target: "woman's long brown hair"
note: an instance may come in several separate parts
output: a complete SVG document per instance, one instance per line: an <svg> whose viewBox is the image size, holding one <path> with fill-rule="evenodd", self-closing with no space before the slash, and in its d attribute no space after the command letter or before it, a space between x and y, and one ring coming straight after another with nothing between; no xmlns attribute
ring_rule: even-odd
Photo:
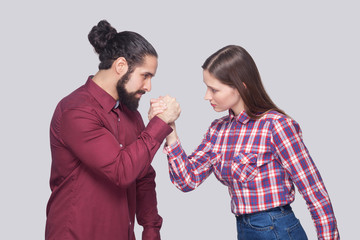
<svg viewBox="0 0 360 240"><path fill-rule="evenodd" d="M206 60L202 66L203 69L209 71L209 73L224 84L236 88L245 104L245 110L250 118L257 119L267 112L273 110L285 114L283 111L276 106L266 92L261 80L260 74L254 61L248 52L242 47L234 45L229 45L219 50L206 59Z"/></svg>

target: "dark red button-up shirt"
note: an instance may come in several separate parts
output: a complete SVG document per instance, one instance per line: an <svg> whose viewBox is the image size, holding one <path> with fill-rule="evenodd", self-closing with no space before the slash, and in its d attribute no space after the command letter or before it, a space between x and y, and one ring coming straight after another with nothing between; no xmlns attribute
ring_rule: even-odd
<svg viewBox="0 0 360 240"><path fill-rule="evenodd" d="M144 227L143 239L160 239L159 231L162 223L162 218L158 215L155 188L155 172L150 163L165 137L171 132L171 128L159 118L155 117L145 127L140 114L136 111L131 111L121 104L115 109L116 101L90 78L84 85L60 101L53 115L50 128L50 138L52 158L50 185L52 191L47 208L47 218L45 238L61 240L70 239L99 240L124 240L135 239L134 230L135 213L138 223Z"/></svg>

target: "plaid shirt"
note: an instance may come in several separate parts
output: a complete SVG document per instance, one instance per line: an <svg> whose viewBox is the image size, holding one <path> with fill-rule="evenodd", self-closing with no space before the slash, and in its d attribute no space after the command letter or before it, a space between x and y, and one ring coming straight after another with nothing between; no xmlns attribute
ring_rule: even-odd
<svg viewBox="0 0 360 240"><path fill-rule="evenodd" d="M310 211L316 227L319 239L338 239L339 235L335 218L330 200L321 177L302 140L302 135L300 127L295 121L272 110L257 120L250 119L244 111L236 117L231 113L223 118L215 120L211 125L198 148L188 157L184 151L179 141L170 146L165 146L164 150L168 155L170 174L171 180L177 188L185 192L195 189L213 172L219 181L228 187L231 198L231 204L232 212L236 215L252 213L288 204L294 201L295 195L294 183L304 198Z"/></svg>

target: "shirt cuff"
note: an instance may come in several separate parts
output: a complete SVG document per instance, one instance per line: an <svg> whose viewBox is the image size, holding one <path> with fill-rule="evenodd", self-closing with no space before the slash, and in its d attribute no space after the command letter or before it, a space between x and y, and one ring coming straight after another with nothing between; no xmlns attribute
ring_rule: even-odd
<svg viewBox="0 0 360 240"><path fill-rule="evenodd" d="M179 147L180 147L181 143L180 145L180 141L178 138L174 143L170 145L165 144L163 149L163 153L164 153L172 157L173 156L175 155L173 154L172 154L175 149Z"/></svg>
<svg viewBox="0 0 360 240"><path fill-rule="evenodd" d="M145 129L145 130L149 135L154 137L154 139L158 141L160 143L162 143L166 136L168 136L173 130L169 125L162 120L156 116L149 121L149 122Z"/></svg>

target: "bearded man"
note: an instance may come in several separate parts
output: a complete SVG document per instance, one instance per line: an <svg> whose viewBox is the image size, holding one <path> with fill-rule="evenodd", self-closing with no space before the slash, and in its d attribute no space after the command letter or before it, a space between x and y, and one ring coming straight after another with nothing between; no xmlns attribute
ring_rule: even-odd
<svg viewBox="0 0 360 240"><path fill-rule="evenodd" d="M140 35L134 32L117 32L107 21L103 20L91 29L88 38L100 58L99 71L94 75L89 77L85 84L61 100L55 109L50 128L50 139L52 158L50 185L52 192L47 207L47 217L45 239L79 239L90 240L94 239L119 240L135 239L134 232L135 215L139 224L143 226L142 239L160 239L160 229L163 219L158 215L155 187L155 172L151 164L153 158L164 139L173 129L168 125L175 121L180 113L180 108L175 99L168 96L163 99L167 109L162 112L148 114L151 118L146 127L137 109L141 96L151 90L151 80L157 70L157 53L151 44Z"/></svg>

